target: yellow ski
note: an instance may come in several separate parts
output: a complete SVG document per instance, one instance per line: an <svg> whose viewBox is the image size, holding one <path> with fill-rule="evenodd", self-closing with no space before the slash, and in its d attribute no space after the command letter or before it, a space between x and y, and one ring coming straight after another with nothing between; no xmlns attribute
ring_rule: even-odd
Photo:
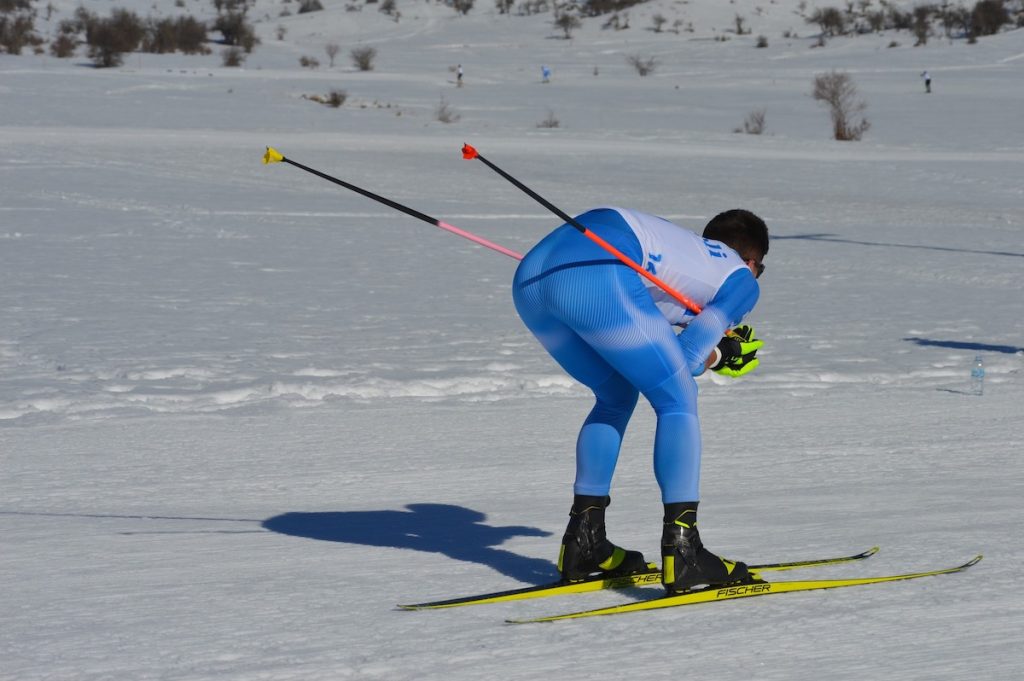
<svg viewBox="0 0 1024 681"><path fill-rule="evenodd" d="M645 586L661 586L661 571L659 567L649 563L649 571L637 574L612 578L594 577L578 582L567 583L559 581L541 585L417 604L400 605L397 607L408 610L437 609L520 600L561 595L593 592L605 589L616 589ZM819 559L755 565L748 566L748 570L753 574L833 565L861 560L873 556L880 548L876 546L855 555Z"/></svg>
<svg viewBox="0 0 1024 681"><path fill-rule="evenodd" d="M782 593L838 588L898 581L961 572L978 563L983 557L979 555L969 561L956 567L904 574L861 578L821 580L798 580L778 582L767 582L756 580L750 583L705 588L674 596L664 596L654 599L596 609L528 619L507 620L508 623L517 624L552 621L650 610Z"/></svg>

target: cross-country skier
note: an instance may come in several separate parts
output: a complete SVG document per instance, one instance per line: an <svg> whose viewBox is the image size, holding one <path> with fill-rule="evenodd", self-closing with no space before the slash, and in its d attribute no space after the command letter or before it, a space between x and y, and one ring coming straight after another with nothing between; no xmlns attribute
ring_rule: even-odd
<svg viewBox="0 0 1024 681"><path fill-rule="evenodd" d="M578 221L703 309L695 315L569 225L562 225L537 244L523 259L514 276L513 295L516 308L525 324L563 369L593 391L597 402L584 422L577 439L574 499L557 564L563 580L576 581L592 574L621 575L649 569L642 554L613 545L606 537L605 514L610 486L625 429L641 392L654 408L657 418L654 448L654 469L664 505L662 540L662 580L670 595L700 584L722 584L741 581L749 575L745 564L720 558L703 547L696 524L701 447L695 378L708 369L733 377L746 374L758 365L756 351L763 346L749 326L734 328L759 300L759 278L769 244L766 224L750 211L736 209L716 215L700 235L658 217L621 208L597 208L578 217Z"/></svg>

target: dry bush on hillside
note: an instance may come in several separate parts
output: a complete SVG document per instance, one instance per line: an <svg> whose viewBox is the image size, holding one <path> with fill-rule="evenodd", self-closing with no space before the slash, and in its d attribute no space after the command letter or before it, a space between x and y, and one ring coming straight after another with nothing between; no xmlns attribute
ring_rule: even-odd
<svg viewBox="0 0 1024 681"><path fill-rule="evenodd" d="M218 16L211 28L221 31L224 39L224 43L230 46L240 46L249 54L255 45L259 44L259 40L255 33L254 27L246 21L245 14L241 12L228 12Z"/></svg>
<svg viewBox="0 0 1024 681"><path fill-rule="evenodd" d="M560 122L551 109L549 109L547 117L538 123L536 127L541 128L551 129L560 127Z"/></svg>
<svg viewBox="0 0 1024 681"><path fill-rule="evenodd" d="M242 49L236 46L225 48L221 53L222 59L222 65L226 67L240 67L244 62L245 58L245 54Z"/></svg>
<svg viewBox="0 0 1024 681"><path fill-rule="evenodd" d="M182 16L175 19L170 18L158 19L147 18L146 35L142 42L142 51L157 53L167 53L180 51L186 54L210 54L210 49L206 46L207 36L207 28L205 23L190 16Z"/></svg>
<svg viewBox="0 0 1024 681"><path fill-rule="evenodd" d="M857 89L850 75L843 72L834 71L814 77L812 97L826 105L829 109L832 121L834 139L842 141L853 141L860 140L862 136L870 127L868 120L861 115L866 109L866 103L859 98Z"/></svg>
<svg viewBox="0 0 1024 681"><path fill-rule="evenodd" d="M347 98L347 91L335 89L330 91L326 99L325 104L333 108L338 108L343 105Z"/></svg>
<svg viewBox="0 0 1024 681"><path fill-rule="evenodd" d="M74 55L78 42L73 36L62 33L52 41L50 48L51 55L57 58L68 58Z"/></svg>
<svg viewBox="0 0 1024 681"><path fill-rule="evenodd" d="M377 55L377 50L372 47L361 47L351 50L350 55L354 66L361 71L370 71L374 69L374 62Z"/></svg>
<svg viewBox="0 0 1024 681"><path fill-rule="evenodd" d="M581 20L576 16L568 13L563 13L557 15L553 23L555 27L563 31L564 37L567 40L572 38L571 32L576 29L580 28L582 24Z"/></svg>
<svg viewBox="0 0 1024 681"><path fill-rule="evenodd" d="M113 67L123 64L123 54L135 51L147 33L145 23L133 12L121 9L115 9L107 19L93 19L86 27L86 41L89 47L88 52L89 56L97 67Z"/></svg>
<svg viewBox="0 0 1024 681"><path fill-rule="evenodd" d="M0 17L0 47L6 53L15 55L20 54L22 49L27 46L38 46L43 43L43 39L35 33L34 21L32 13L20 13L18 14L5 14Z"/></svg>
<svg viewBox="0 0 1024 681"><path fill-rule="evenodd" d="M633 67L642 78L654 72L659 63L655 57L647 57L637 54L627 56L626 62Z"/></svg>
<svg viewBox="0 0 1024 681"><path fill-rule="evenodd" d="M737 128L734 132L742 132L747 134L758 135L762 134L765 127L766 109L758 109L749 113L745 119L742 128Z"/></svg>
<svg viewBox="0 0 1024 681"><path fill-rule="evenodd" d="M340 50L340 46L336 43L328 43L325 47L325 52L329 59L329 66L333 68L334 66L335 59Z"/></svg>
<svg viewBox="0 0 1024 681"><path fill-rule="evenodd" d="M461 119L461 115L455 112L442 94L441 96L439 104L435 109L435 118L440 122L448 124L454 123Z"/></svg>

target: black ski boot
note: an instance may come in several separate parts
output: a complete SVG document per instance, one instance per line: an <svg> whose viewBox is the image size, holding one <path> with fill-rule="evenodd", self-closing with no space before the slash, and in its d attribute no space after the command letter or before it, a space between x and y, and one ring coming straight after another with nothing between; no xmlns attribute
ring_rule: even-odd
<svg viewBox="0 0 1024 681"><path fill-rule="evenodd" d="M685 592L698 585L715 586L749 581L750 576L746 565L719 557L703 547L696 524L697 502L679 502L665 505L665 513L662 540L662 581L669 595Z"/></svg>
<svg viewBox="0 0 1024 681"><path fill-rule="evenodd" d="M605 509L610 503L610 497L575 495L570 520L563 538L557 567L564 581L580 581L595 573L610 577L623 576L657 568L652 564L648 564L640 552L626 550L614 545L606 538Z"/></svg>

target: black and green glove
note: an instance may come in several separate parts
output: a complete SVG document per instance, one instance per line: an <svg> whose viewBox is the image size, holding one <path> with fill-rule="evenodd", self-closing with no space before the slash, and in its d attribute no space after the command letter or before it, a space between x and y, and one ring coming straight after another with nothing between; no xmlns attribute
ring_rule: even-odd
<svg viewBox="0 0 1024 681"><path fill-rule="evenodd" d="M764 342L754 337L754 329L747 325L743 325L728 331L716 347L721 356L719 360L709 368L717 373L735 378L746 374L754 370L760 364L755 352L764 346Z"/></svg>

